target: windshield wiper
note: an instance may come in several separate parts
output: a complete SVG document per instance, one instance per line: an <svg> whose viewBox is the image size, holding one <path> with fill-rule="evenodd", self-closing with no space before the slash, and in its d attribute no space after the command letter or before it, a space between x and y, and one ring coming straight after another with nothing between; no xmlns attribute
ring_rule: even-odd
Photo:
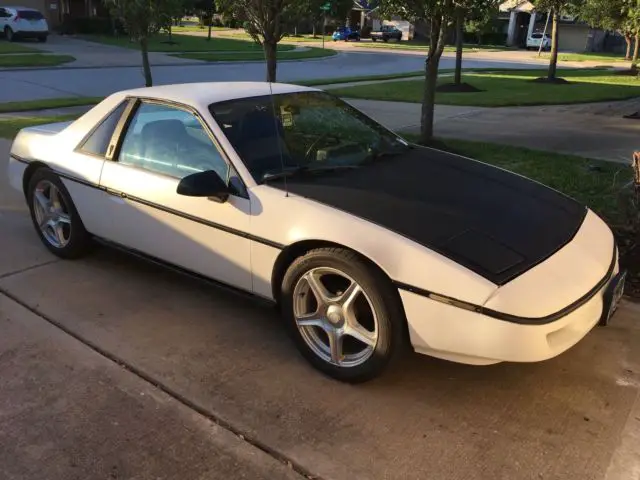
<svg viewBox="0 0 640 480"><path fill-rule="evenodd" d="M300 174L312 174L329 172L343 170L350 170L359 168L359 165L327 165L316 167L304 166L300 166L291 168L276 172L268 172L263 175L262 180L266 181L299 175Z"/></svg>

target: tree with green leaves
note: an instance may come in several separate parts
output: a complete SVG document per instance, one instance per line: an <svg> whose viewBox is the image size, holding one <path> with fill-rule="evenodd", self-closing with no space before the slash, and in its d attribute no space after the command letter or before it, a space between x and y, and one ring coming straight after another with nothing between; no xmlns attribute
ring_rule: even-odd
<svg viewBox="0 0 640 480"><path fill-rule="evenodd" d="M461 85L462 81L462 69L463 41L465 29L465 20L471 18L491 17L497 15L499 5L502 0L454 0L455 8L456 40L456 61L454 81L454 85Z"/></svg>
<svg viewBox="0 0 640 480"><path fill-rule="evenodd" d="M640 0L623 0L623 7L622 11L626 21L626 26L635 34L635 46L632 61L632 68L637 71L640 51Z"/></svg>
<svg viewBox="0 0 640 480"><path fill-rule="evenodd" d="M468 33L476 35L478 45L482 44L483 37L485 34L493 32L495 28L495 21L497 15L494 9L485 9L478 12L472 12L471 15L467 15L465 19L464 31ZM501 2L497 1L495 2L498 4Z"/></svg>
<svg viewBox="0 0 640 480"><path fill-rule="evenodd" d="M421 114L421 142L428 143L433 140L433 135L435 98L440 60L445 46L445 35L447 28L451 25L455 18L457 7L453 0L382 0L379 9L382 16L389 17L393 15L398 15L414 23L421 21L426 23L429 27L429 44L427 56L425 63L425 77L423 98Z"/></svg>
<svg viewBox="0 0 640 480"><path fill-rule="evenodd" d="M245 21L246 30L255 42L263 47L267 64L266 81L271 82L276 82L277 60L277 48L278 44L286 32L285 26L297 13L297 0L220 0L218 6L220 11L234 16Z"/></svg>
<svg viewBox="0 0 640 480"><path fill-rule="evenodd" d="M165 27L177 10L181 8L181 0L104 0L112 15L120 19L129 36L140 44L145 82L146 87L152 86L152 77L148 53L148 39Z"/></svg>
<svg viewBox="0 0 640 480"><path fill-rule="evenodd" d="M633 24L628 15L626 9L626 0L585 0L584 4L580 9L580 18L587 22L591 27L609 31L614 31L624 36L626 43L626 51L625 60L632 60L632 53L633 39L637 36L637 32L634 31Z"/></svg>
<svg viewBox="0 0 640 480"><path fill-rule="evenodd" d="M536 10L546 12L551 15L552 23L552 36L549 68L546 81L553 82L557 81L557 69L558 55L559 33L558 28L561 14L572 14L578 12L580 8L584 3L584 0L534 0Z"/></svg>

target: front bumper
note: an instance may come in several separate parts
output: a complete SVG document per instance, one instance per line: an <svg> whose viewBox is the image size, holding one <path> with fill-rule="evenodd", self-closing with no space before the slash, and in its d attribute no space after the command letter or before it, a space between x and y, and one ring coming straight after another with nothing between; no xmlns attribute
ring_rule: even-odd
<svg viewBox="0 0 640 480"><path fill-rule="evenodd" d="M436 301L411 292L400 290L400 294L408 321L411 342L415 350L420 353L456 362L475 365L487 365L503 362L537 362L552 358L564 352L576 344L601 321L606 305L605 295L609 286L609 282L578 308L553 322L540 325L527 325L505 321ZM611 279L618 275L620 266L616 263Z"/></svg>

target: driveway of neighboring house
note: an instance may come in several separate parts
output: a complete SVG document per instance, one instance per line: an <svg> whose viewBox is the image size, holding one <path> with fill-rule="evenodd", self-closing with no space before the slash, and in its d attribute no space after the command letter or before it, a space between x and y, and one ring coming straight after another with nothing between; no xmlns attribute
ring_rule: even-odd
<svg viewBox="0 0 640 480"><path fill-rule="evenodd" d="M633 152L640 149L640 120L623 119L621 115L640 111L640 100L565 106L485 108L478 107L436 106L435 136L498 143L625 163L630 162ZM347 101L393 129L419 133L421 104L347 99Z"/></svg>

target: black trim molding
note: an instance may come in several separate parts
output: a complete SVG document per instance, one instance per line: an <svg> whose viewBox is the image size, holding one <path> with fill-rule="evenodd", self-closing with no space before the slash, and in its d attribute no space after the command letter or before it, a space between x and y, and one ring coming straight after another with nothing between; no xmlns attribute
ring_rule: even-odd
<svg viewBox="0 0 640 480"><path fill-rule="evenodd" d="M617 257L617 247L614 248L612 260L608 270L604 277L590 290L580 298L571 304L557 312L543 317L523 317L497 311L484 307L416 287L400 282L394 281L394 284L398 289L403 290L443 303L504 321L525 325L542 325L551 323L564 317L581 307L595 296L601 289L605 287L610 280L615 269Z"/></svg>

